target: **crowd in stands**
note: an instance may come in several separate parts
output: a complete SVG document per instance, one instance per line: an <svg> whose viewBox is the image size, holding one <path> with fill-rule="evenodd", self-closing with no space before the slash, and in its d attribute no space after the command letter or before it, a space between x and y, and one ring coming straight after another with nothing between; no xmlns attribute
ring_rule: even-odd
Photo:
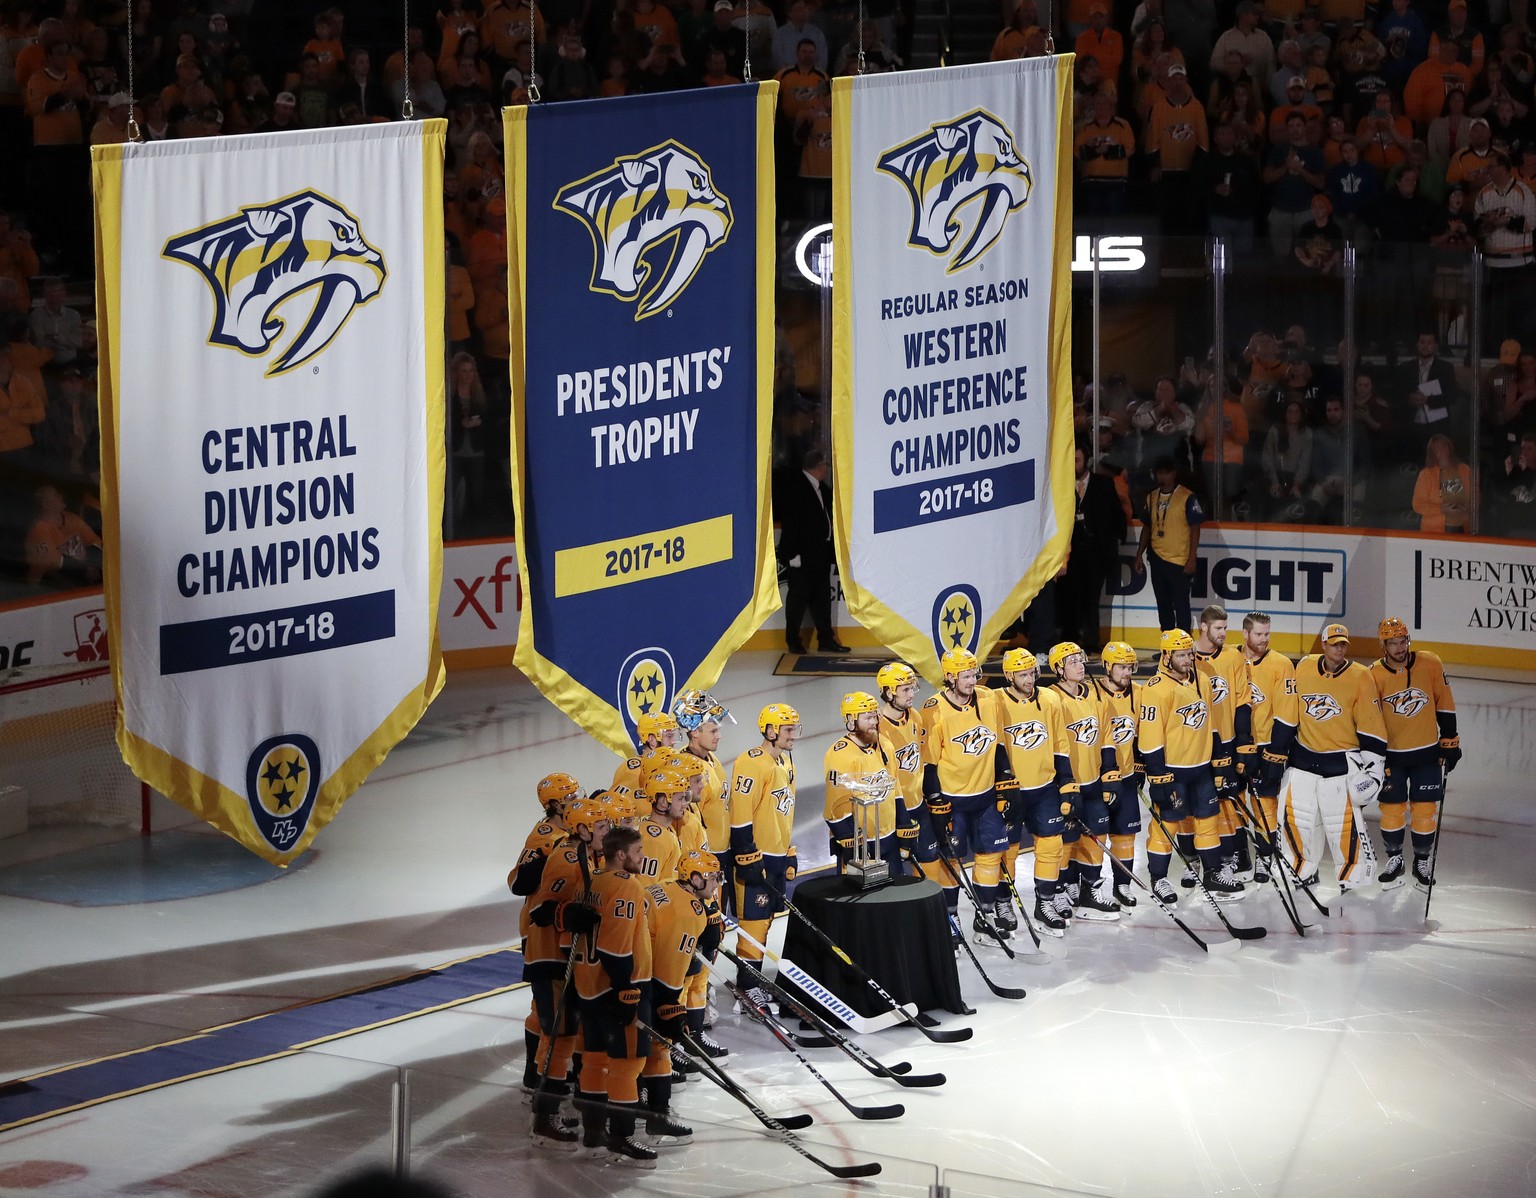
<svg viewBox="0 0 1536 1198"><path fill-rule="evenodd" d="M911 2L828 0L464 0L416 1L403 40L399 7L353 1L319 11L279 0L0 0L0 575L34 577L23 556L50 485L93 526L99 473L88 146L127 141L134 126L149 141L400 120L407 97L416 117L447 117L450 138L443 200L449 247L451 534L462 537L508 532L508 341L501 107L779 78L778 211L788 222L822 219L831 211L830 75L900 69L910 37ZM1147 213L1169 234L1212 235L1300 281L1338 279L1346 243L1380 275L1383 297L1413 293L1412 246L1486 255L1485 354L1536 343L1531 287L1536 165L1535 65L1522 11L1503 0L1394 0L1378 10L1356 0L1217 3L1201 0L1070 0L1048 36L1036 0L1017 0L992 52L999 60L1076 49L1077 209L1085 218ZM1229 378L1191 360L1141 397L1110 379L1098 442L1136 483L1159 449L1176 449L1208 494L1220 473L1225 516L1343 519L1334 415L1382 426L1352 443L1375 464L1411 456L1444 480L1438 512L1420 517L1456 528L1457 455L1480 455L1481 477L1528 498L1491 504L1487 528L1532 533L1529 464L1536 464L1536 356L1517 350L1479 397L1469 394L1470 346L1438 404L1399 382L1413 355L1418 313L1410 301L1356 360L1262 332L1229 360ZM1465 408L1483 402L1484 443L1472 446ZM1449 451L1421 415L1446 409ZM1313 325L1330 344L1343 330Z"/></svg>

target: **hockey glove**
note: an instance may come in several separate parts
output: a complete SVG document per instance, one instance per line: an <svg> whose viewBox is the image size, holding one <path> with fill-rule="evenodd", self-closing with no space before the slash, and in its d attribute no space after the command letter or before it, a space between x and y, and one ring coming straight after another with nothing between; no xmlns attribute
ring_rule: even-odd
<svg viewBox="0 0 1536 1198"><path fill-rule="evenodd" d="M675 1043L680 1042L686 1031L686 1010L682 1005L673 1003L661 1006L656 1013L657 1017L656 1030L663 1038Z"/></svg>
<svg viewBox="0 0 1536 1198"><path fill-rule="evenodd" d="M1234 786L1233 760L1230 756L1214 757L1211 762L1213 774L1213 783L1218 795L1225 795Z"/></svg>
<svg viewBox="0 0 1536 1198"><path fill-rule="evenodd" d="M899 841L906 841L915 842L919 833L919 828L917 824L913 823L896 828L896 835Z"/></svg>
<svg viewBox="0 0 1536 1198"><path fill-rule="evenodd" d="M767 882L767 875L763 863L763 855L759 850L748 853L739 854L736 859L736 880L746 886L765 887Z"/></svg>
<svg viewBox="0 0 1536 1198"><path fill-rule="evenodd" d="M927 801L927 807L934 829L942 839L946 836L950 827L952 819L952 805L945 796L940 793Z"/></svg>
<svg viewBox="0 0 1536 1198"><path fill-rule="evenodd" d="M791 845L784 874L786 882L792 880L797 876L798 868L798 858L797 849Z"/></svg>
<svg viewBox="0 0 1536 1198"><path fill-rule="evenodd" d="M1148 775L1150 800L1161 816L1166 817L1180 805L1173 774Z"/></svg>
<svg viewBox="0 0 1536 1198"><path fill-rule="evenodd" d="M1103 801L1108 805L1112 805L1118 800L1119 794L1118 784L1123 780L1120 772L1116 770L1109 770L1102 775L1100 780L1104 787L1102 794Z"/></svg>
<svg viewBox="0 0 1536 1198"><path fill-rule="evenodd" d="M1075 817L1080 801L1081 787L1077 782L1063 784L1060 788L1060 813L1065 817Z"/></svg>
<svg viewBox="0 0 1536 1198"><path fill-rule="evenodd" d="M530 914L530 923L536 927L547 928L554 926L556 922L558 904L553 900L549 900L534 908Z"/></svg>
<svg viewBox="0 0 1536 1198"><path fill-rule="evenodd" d="M1459 744L1459 735L1446 738L1442 738L1440 742L1440 757L1445 769L1446 773L1450 773L1461 760L1462 754Z"/></svg>
<svg viewBox="0 0 1536 1198"><path fill-rule="evenodd" d="M1258 773L1258 746L1251 743L1237 745L1235 757L1235 768L1238 775L1244 778L1256 778Z"/></svg>
<svg viewBox="0 0 1536 1198"><path fill-rule="evenodd" d="M1384 758L1378 754L1358 749L1347 752L1349 767L1347 784L1351 802L1358 806L1363 806L1376 798L1384 783Z"/></svg>
<svg viewBox="0 0 1536 1198"><path fill-rule="evenodd" d="M561 930L579 934L593 930L598 926L600 915L586 904L575 902L568 902L561 905L559 912L559 925Z"/></svg>
<svg viewBox="0 0 1536 1198"><path fill-rule="evenodd" d="M635 1022L641 997L641 989L632 987L621 990L610 996L611 1000L609 1012L610 1017L621 1026L627 1027Z"/></svg>
<svg viewBox="0 0 1536 1198"><path fill-rule="evenodd" d="M1019 800L1019 789L1017 779L998 780L995 790L997 800L995 805L1005 824L1011 825L1017 823L1023 816L1022 806Z"/></svg>

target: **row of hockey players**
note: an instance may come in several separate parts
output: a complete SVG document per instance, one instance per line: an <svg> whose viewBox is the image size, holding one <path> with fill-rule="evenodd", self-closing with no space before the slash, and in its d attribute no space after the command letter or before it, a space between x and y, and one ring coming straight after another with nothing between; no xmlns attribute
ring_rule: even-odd
<svg viewBox="0 0 1536 1198"><path fill-rule="evenodd" d="M952 916L958 909L960 861L973 857L977 933L1005 938L1019 926L1010 898L1018 853L1034 845L1035 927L1060 937L1071 919L1114 920L1136 900L1127 885L1101 876L1106 847L1128 878L1142 818L1137 796L1144 777L1154 818L1146 844L1153 891L1166 904L1178 901L1167 876L1175 845L1217 899L1241 899L1247 880L1263 881L1265 846L1281 843L1295 873L1309 885L1328 847L1342 887L1403 884L1405 831L1411 820L1415 877L1428 885L1444 775L1460 758L1454 704L1438 657L1414 651L1402 620L1381 622L1382 657L1368 668L1349 661L1349 631L1337 623L1323 629L1323 651L1296 664L1269 648L1271 619L1255 611L1244 618L1242 647L1227 644L1227 613L1214 605L1201 613L1197 638L1177 628L1162 633L1158 672L1145 683L1134 682L1137 652L1122 641L1105 645L1102 677L1089 677L1086 653L1070 641L1053 647L1048 658L1057 682L1041 687L1033 655L1017 649L1003 655L1004 688L982 687L975 655L954 649L942 657L944 689L917 706L918 674L903 662L887 663L876 676L879 696L853 691L840 704L846 731L825 753L825 817L835 857L845 862L853 844L854 781L884 772L895 782L878 811L877 848L898 875L909 863L943 887ZM535 1007L528 1020L530 1086L541 1087L535 1138L574 1146L578 1135L557 1121L575 1039L559 979L574 969L584 1045L580 1081L586 1146L640 1164L655 1151L633 1136L638 1077L646 1074L650 1135L668 1138L671 1064L665 1031L685 1026L712 1055L726 1051L705 1036L707 977L694 949L719 939L718 894L740 921L739 957L753 965L798 865L792 838L800 716L787 703L768 704L756 721L763 741L738 756L729 775L717 756L725 708L696 690L680 697L673 712L641 717L639 751L620 765L609 789L586 800L568 774L539 783L547 818L533 831L509 882L526 900L523 918ZM679 935L662 919L675 986L635 972L651 911L694 909L705 930ZM1379 876L1361 812L1379 794L1387 861ZM639 895L611 902L597 881L621 872ZM633 1017L642 1000L663 1034L653 1047ZM759 1006L767 1004L744 964L736 981ZM633 854L615 858L606 837L622 833ZM630 955L603 948L606 923Z"/></svg>

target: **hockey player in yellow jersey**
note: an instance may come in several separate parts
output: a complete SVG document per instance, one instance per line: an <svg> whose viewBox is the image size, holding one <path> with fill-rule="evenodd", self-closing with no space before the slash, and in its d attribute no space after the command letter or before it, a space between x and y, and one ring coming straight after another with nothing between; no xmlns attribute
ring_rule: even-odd
<svg viewBox="0 0 1536 1198"><path fill-rule="evenodd" d="M906 808L909 822L898 821L896 831L898 846L909 853L918 873L941 884L937 845L922 797L922 729L915 708L919 677L908 663L897 661L881 666L876 678L880 702L880 728L882 737L890 744L894 754L897 801Z"/></svg>
<svg viewBox="0 0 1536 1198"><path fill-rule="evenodd" d="M699 953L711 963L716 959L723 932L723 922L719 903L722 881L718 859L706 849L684 854L679 866L679 879L704 906L709 925L696 946ZM709 1057L719 1058L728 1055L728 1050L710 1037L706 1032L709 971L700 965L697 971L689 973L683 992L687 1026L694 1041ZM685 1053L674 1046L673 1057L674 1073L697 1074L698 1068Z"/></svg>
<svg viewBox="0 0 1536 1198"><path fill-rule="evenodd" d="M1099 845L1109 826L1109 812L1100 781L1105 771L1113 769L1114 750L1107 738L1099 692L1087 679L1087 654L1076 642L1061 642L1050 649L1047 662L1058 680L1048 690L1060 707L1073 779L1080 791L1071 800L1072 811L1067 813L1063 841L1067 856L1064 885L1058 893L1057 912L1067 918L1075 916L1091 921L1114 922L1120 919L1119 905L1101 893L1103 855ZM1080 835L1084 828L1093 836Z"/></svg>
<svg viewBox="0 0 1536 1198"><path fill-rule="evenodd" d="M687 885L675 877L667 881L647 883L647 921L651 944L652 974L649 989L657 1036L653 1038L642 1075L648 1144L651 1148L690 1144L693 1130L673 1119L671 1113L671 1097L674 1083L671 1046L679 1041L687 1027L687 1012L683 997L690 977L703 970L694 953L704 945L710 922L703 900Z"/></svg>
<svg viewBox="0 0 1536 1198"><path fill-rule="evenodd" d="M651 805L651 814L641 820L637 830L641 833L642 849L644 860L638 872L647 881L669 882L676 879L678 862L683 852L676 830L686 814L689 783L681 772L664 768L653 771L645 770L646 795Z"/></svg>
<svg viewBox="0 0 1536 1198"><path fill-rule="evenodd" d="M704 782L705 763L694 756L673 748L660 748L649 757L641 771L640 784L647 803L654 807L649 780L655 774L665 771L680 776L685 782L684 803L680 814L671 825L684 852L705 848L707 838L697 806Z"/></svg>
<svg viewBox="0 0 1536 1198"><path fill-rule="evenodd" d="M562 992L568 958L576 935L589 935L598 922L596 912L585 904L590 897L592 875L597 871L596 848L611 825L609 808L602 801L576 798L565 805L564 816L570 834L549 852L537 888L526 900L528 933L524 946L524 978L529 984L540 1035L529 1060L534 1067L535 1104L532 1137L535 1148L554 1151L574 1151L577 1136L560 1125L557 1114L562 1100L569 1095L568 1076L577 1036L573 1005Z"/></svg>
<svg viewBox="0 0 1536 1198"><path fill-rule="evenodd" d="M1374 881L1375 859L1363 817L1363 806L1375 797L1384 780L1386 733L1378 695L1369 670L1349 660L1350 635L1344 625L1336 623L1324 627L1322 654L1305 656L1296 668L1299 722L1288 760L1289 768L1283 782L1284 822L1296 872L1307 884L1313 882L1326 845L1332 849L1341 890L1357 889Z"/></svg>
<svg viewBox="0 0 1536 1198"><path fill-rule="evenodd" d="M786 703L771 703L762 709L757 720L763 743L740 754L734 764L730 794L731 844L736 866L736 902L741 927L759 944L766 944L771 917L784 908L782 899L787 883L796 875L797 855L792 840L795 799L795 771L792 750L801 730L800 714ZM750 943L742 943L737 955L757 966L762 956ZM745 967L738 969L738 985L746 990L754 989L753 980ZM769 1002L766 992L750 995L757 1007Z"/></svg>
<svg viewBox="0 0 1536 1198"><path fill-rule="evenodd" d="M1255 750L1244 768L1244 779L1256 801L1255 814L1264 822L1264 833L1254 844L1265 851L1279 830L1278 797L1286 760L1298 721L1294 664L1287 657L1270 648L1272 621L1268 614L1254 611L1243 618L1243 653L1249 667L1250 724ZM1243 755L1240 751L1238 761L1243 765Z"/></svg>
<svg viewBox="0 0 1536 1198"><path fill-rule="evenodd" d="M509 873L507 881L511 892L526 899L537 891L545 864L551 852L568 834L561 817L565 803L584 795L581 786L570 774L557 771L542 778L536 785L536 793L543 815L528 835L516 864ZM525 1044L528 1051L523 1084L526 1089L531 1089L538 1083L532 1065L540 1035L540 1025L537 1012L531 1009L525 1020ZM528 937L530 904L525 902L520 912L520 936Z"/></svg>
<svg viewBox="0 0 1536 1198"><path fill-rule="evenodd" d="M958 862L974 851L974 885L977 899L987 910L976 912L975 933L989 937L998 898L1001 862L1008 843L1007 828L997 806L995 783L1008 772L1007 758L1000 745L989 689L979 685L979 663L973 653L957 647L946 652L940 661L946 687L919 708L923 728L924 794L941 854ZM959 881L945 877L945 895L950 915L957 920ZM999 932L1006 938L1009 929L999 927Z"/></svg>
<svg viewBox="0 0 1536 1198"><path fill-rule="evenodd" d="M1194 820L1194 848L1204 869L1204 888L1217 898L1238 899L1245 893L1222 858L1217 822L1217 781L1211 765L1215 746L1209 714L1210 684L1194 667L1194 639L1183 629L1168 629L1161 634L1159 672L1140 689L1137 746L1144 764L1152 808L1156 817L1149 832L1147 852L1154 893L1166 904L1176 903L1177 895L1166 876L1173 848L1166 835L1177 822L1189 817Z"/></svg>
<svg viewBox="0 0 1536 1198"><path fill-rule="evenodd" d="M1239 764L1245 769L1252 752L1250 677L1246 659L1236 644L1228 644L1228 614L1221 605L1208 605L1199 615L1195 640L1195 665L1210 683L1210 712L1215 742L1212 771L1227 784L1219 790L1218 826L1223 855L1239 881L1268 881L1267 875L1255 879L1253 859L1234 799L1244 782Z"/></svg>
<svg viewBox="0 0 1536 1198"><path fill-rule="evenodd" d="M724 721L736 722L729 711L709 694L696 690L689 690L680 695L674 704L672 713L686 739L685 752L701 761L705 766L696 803L705 832L706 846L720 864L723 878L720 891L720 902L728 910L734 910L734 888L730 850L730 829L728 773L717 755Z"/></svg>
<svg viewBox="0 0 1536 1198"><path fill-rule="evenodd" d="M1038 667L1034 654L1024 649L1010 649L1001 660L1006 687L991 693L995 716L1008 766L998 793L1005 829L1027 829L1034 837L1035 926L1042 932L1060 938L1067 924L1056 905L1064 856L1063 837L1066 819L1061 806L1075 801L1076 784L1072 779L1069 744L1059 703L1038 686ZM994 909L994 918L1001 928L1017 927L1010 904L1006 909L1001 897Z"/></svg>
<svg viewBox="0 0 1536 1198"><path fill-rule="evenodd" d="M825 794L824 818L828 826L831 851L840 871L852 857L858 813L854 791L848 786L848 778L862 776L873 779L884 773L890 785L882 801L867 818L866 830L877 837L877 852L888 865L891 877L900 877L904 872L896 835L898 827L912 823L911 816L896 789L896 751L881 733L880 702L868 692L851 692L843 696L840 706L846 734L836 740L824 755Z"/></svg>
<svg viewBox="0 0 1536 1198"><path fill-rule="evenodd" d="M1105 744L1112 752L1112 761L1106 758L1100 782L1104 802L1107 806L1110 851L1125 870L1114 875L1112 897L1120 908L1133 908L1138 902L1128 878L1134 866L1135 840L1142 827L1138 798L1139 782L1135 759L1135 740L1137 724L1137 687L1132 678L1138 662L1136 650L1125 641L1106 642L1101 653L1104 675L1090 679L1099 699Z"/></svg>
<svg viewBox="0 0 1536 1198"><path fill-rule="evenodd" d="M1384 653L1369 669L1378 696L1387 738L1385 784L1378 798L1386 861L1379 878L1384 890L1399 887L1404 881L1404 829L1411 824L1414 878L1417 885L1427 890L1433 879L1432 850L1436 839L1440 806L1444 796L1444 777L1461 759L1455 705L1440 659L1433 653L1413 650L1407 625L1397 616L1382 620L1377 631Z"/></svg>
<svg viewBox="0 0 1536 1198"><path fill-rule="evenodd" d="M654 1167L656 1152L634 1139L639 1102L638 1081L649 1053L649 1035L640 1024L650 1022L649 988L652 972L652 951L646 890L639 873L644 860L639 831L615 826L604 836L603 853L608 868L593 876L590 906L598 917L593 937L576 936L573 971L579 1001L582 1033L581 1096L606 1102L608 1109L583 1106L584 1142L588 1147L607 1117L603 1143L612 1162L648 1168Z"/></svg>
<svg viewBox="0 0 1536 1198"><path fill-rule="evenodd" d="M675 748L678 732L678 724L675 717L664 711L640 715L636 724L639 741L636 754L628 758L617 767L610 788L615 791L638 792L641 769L646 759L660 748Z"/></svg>

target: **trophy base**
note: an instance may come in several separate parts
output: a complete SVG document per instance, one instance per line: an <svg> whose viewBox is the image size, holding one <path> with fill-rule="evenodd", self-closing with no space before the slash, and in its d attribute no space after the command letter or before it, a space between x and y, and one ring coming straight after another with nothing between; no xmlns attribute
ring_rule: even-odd
<svg viewBox="0 0 1536 1198"><path fill-rule="evenodd" d="M885 860L877 860L866 862L849 861L845 867L844 878L851 887L857 890L867 890L888 884L890 880L889 865Z"/></svg>

